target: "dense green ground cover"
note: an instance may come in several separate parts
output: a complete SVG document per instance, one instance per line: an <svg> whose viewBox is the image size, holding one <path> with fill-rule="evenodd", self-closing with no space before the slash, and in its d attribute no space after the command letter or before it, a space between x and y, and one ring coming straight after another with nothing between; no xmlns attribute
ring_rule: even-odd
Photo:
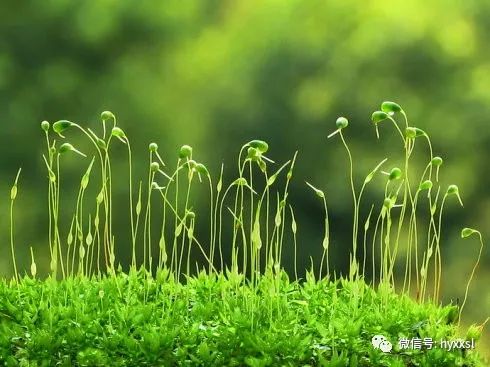
<svg viewBox="0 0 490 367"><path fill-rule="evenodd" d="M452 340L458 337L457 308L453 306L439 307L431 303L417 303L409 298L381 288L376 291L362 282L317 280L311 275L303 282L290 282L284 272L263 276L254 291L239 274L211 275L201 272L199 276L189 279L187 284L177 283L162 270L155 279L141 271L98 279L77 278L56 282L50 280L40 281L25 276L19 285L2 281L0 285L0 361L10 366L280 366L483 366L476 352L457 349L450 352L438 348L417 350L401 350L397 344L399 338L426 337ZM380 333L393 342L394 350L386 354L371 345L371 337ZM477 337L481 329L472 326L466 335L468 339Z"/></svg>

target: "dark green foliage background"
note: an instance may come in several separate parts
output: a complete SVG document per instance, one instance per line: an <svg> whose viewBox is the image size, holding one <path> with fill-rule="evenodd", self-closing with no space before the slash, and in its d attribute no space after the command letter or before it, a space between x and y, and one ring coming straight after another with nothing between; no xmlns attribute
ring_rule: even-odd
<svg viewBox="0 0 490 367"><path fill-rule="evenodd" d="M444 182L458 184L466 207L461 210L455 204L448 206L444 245L445 267L443 290L445 300L460 298L477 251L477 244L459 240L459 231L464 225L481 229L485 239L490 237L490 205L488 165L490 150L490 57L487 45L490 32L490 4L483 1L425 1L395 2L383 0L360 3L356 1L279 1L173 1L152 2L104 0L95 2L76 2L68 0L28 1L0 1L0 198L0 240L7 254L9 189L18 167L23 166L16 221L19 268L29 268L29 245L34 246L40 273L47 272L46 182L41 157L43 142L39 121L65 118L99 128L98 114L105 109L113 110L133 143L139 162L146 162L147 143L157 141L164 156L172 162L181 143L193 145L196 156L217 175L221 160L233 168L240 144L257 136L271 143L270 157L282 162L299 150L295 184L291 188L299 225L301 249L300 268L307 266L309 253L317 257L321 250L322 207L302 182L307 179L326 191L332 215L333 259L339 272L346 269L350 245L351 205L344 152L339 143L325 141L338 115L346 115L352 122L347 134L353 146L359 176L368 171L398 142L385 129L383 142L377 143L368 117L384 98L399 102L409 114L412 123L430 133L437 153L445 158ZM490 310L490 256L487 250L470 293L466 320L483 322ZM84 166L69 158L65 161L66 202L69 206ZM121 232L119 255L124 263L129 257L126 217L116 218ZM11 276L11 264L8 256L0 257L0 274ZM126 178L122 163L115 166L117 177ZM115 194L125 199L125 185L120 185ZM146 166L140 163L137 173L143 176Z"/></svg>

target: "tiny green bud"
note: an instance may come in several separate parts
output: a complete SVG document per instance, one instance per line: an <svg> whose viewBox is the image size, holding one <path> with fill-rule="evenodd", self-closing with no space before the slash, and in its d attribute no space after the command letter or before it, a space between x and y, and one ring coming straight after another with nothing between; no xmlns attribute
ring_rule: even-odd
<svg viewBox="0 0 490 367"><path fill-rule="evenodd" d="M113 113L109 111L103 111L101 114L101 118L104 122L105 121L112 119L115 119L115 117Z"/></svg>
<svg viewBox="0 0 490 367"><path fill-rule="evenodd" d="M181 159L190 158L192 155L192 147L188 145L184 145L180 148L179 152L179 156Z"/></svg>
<svg viewBox="0 0 490 367"><path fill-rule="evenodd" d="M325 195L323 191L316 188L312 185L310 183L306 182L306 183L315 193L318 197L323 198L325 197Z"/></svg>
<svg viewBox="0 0 490 367"><path fill-rule="evenodd" d="M257 162L259 167L261 171L265 173L266 172L267 166L265 162L263 161L265 160L259 159Z"/></svg>
<svg viewBox="0 0 490 367"><path fill-rule="evenodd" d="M87 246L90 247L92 245L93 241L93 237L91 233L92 232L88 232L87 237L86 235L86 239L85 241Z"/></svg>
<svg viewBox="0 0 490 367"><path fill-rule="evenodd" d="M389 179L390 181L399 179L401 177L402 173L401 169L397 167L396 167L392 169L389 175Z"/></svg>
<svg viewBox="0 0 490 367"><path fill-rule="evenodd" d="M14 184L11 189L11 192L10 197L12 201L16 199L18 191L17 186L17 184Z"/></svg>
<svg viewBox="0 0 490 367"><path fill-rule="evenodd" d="M153 142L149 144L149 151L152 152L156 152L158 149L158 145L155 143Z"/></svg>
<svg viewBox="0 0 490 367"><path fill-rule="evenodd" d="M268 145L265 141L259 140L253 140L249 142L249 144L250 146L256 149L261 153L266 153L268 150Z"/></svg>
<svg viewBox="0 0 490 367"><path fill-rule="evenodd" d="M85 257L85 249L83 245L83 243L81 243L79 249L79 256L81 260Z"/></svg>
<svg viewBox="0 0 490 367"><path fill-rule="evenodd" d="M98 206L99 205L104 201L104 189L102 189L99 193L96 198L96 202Z"/></svg>
<svg viewBox="0 0 490 367"><path fill-rule="evenodd" d="M188 210L187 215L190 219L194 219L195 217L195 213L193 211L189 211Z"/></svg>
<svg viewBox="0 0 490 367"><path fill-rule="evenodd" d="M388 118L388 114L382 111L374 111L371 117L372 122L375 123L375 124L387 119Z"/></svg>
<svg viewBox="0 0 490 367"><path fill-rule="evenodd" d="M97 138L96 141L97 144L99 148L100 148L104 150L105 150L107 146L106 145L105 141L103 139Z"/></svg>
<svg viewBox="0 0 490 367"><path fill-rule="evenodd" d="M151 187L151 189L156 190L160 187L159 186L156 182L152 182Z"/></svg>
<svg viewBox="0 0 490 367"><path fill-rule="evenodd" d="M53 125L53 130L58 134L63 137L61 133L63 133L66 129L70 128L73 124L73 123L67 120L62 120L55 122Z"/></svg>
<svg viewBox="0 0 490 367"><path fill-rule="evenodd" d="M153 162L150 164L150 168L151 172L157 172L160 168L160 166L158 162Z"/></svg>
<svg viewBox="0 0 490 367"><path fill-rule="evenodd" d="M50 125L48 121L42 121L41 124L42 131L43 129L45 132L49 132L48 131L50 127Z"/></svg>
<svg viewBox="0 0 490 367"><path fill-rule="evenodd" d="M348 126L348 119L344 117L339 117L336 121L336 126L339 130L343 129Z"/></svg>
<svg viewBox="0 0 490 367"><path fill-rule="evenodd" d="M18 182L21 172L21 170L23 169L19 168L17 175L15 179L14 184L11 189L10 196L11 200L13 201L16 199L18 191L17 184L18 186Z"/></svg>
<svg viewBox="0 0 490 367"><path fill-rule="evenodd" d="M392 200L389 198L385 198L383 204L384 207L389 208L392 206Z"/></svg>
<svg viewBox="0 0 490 367"><path fill-rule="evenodd" d="M433 184L431 180L426 180L420 184L419 189L421 191L426 190L430 190L432 188Z"/></svg>
<svg viewBox="0 0 490 367"><path fill-rule="evenodd" d="M386 113L391 114L393 114L397 112L401 112L402 110L401 106L394 102L388 101L386 101L381 104L381 110Z"/></svg>
<svg viewBox="0 0 490 367"><path fill-rule="evenodd" d="M443 159L441 157L438 156L434 157L431 161L431 163L432 165L438 167L436 166L441 166L443 162Z"/></svg>
<svg viewBox="0 0 490 367"><path fill-rule="evenodd" d="M35 262L32 262L31 265L31 269L30 267L32 277L35 278L37 273L37 266Z"/></svg>

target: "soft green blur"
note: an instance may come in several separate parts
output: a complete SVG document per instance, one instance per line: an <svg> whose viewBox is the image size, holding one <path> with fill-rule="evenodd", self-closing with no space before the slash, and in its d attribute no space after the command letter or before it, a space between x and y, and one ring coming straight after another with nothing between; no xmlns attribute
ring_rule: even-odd
<svg viewBox="0 0 490 367"><path fill-rule="evenodd" d="M0 195L0 238L3 245L0 274L11 275L8 210L10 188L18 168L22 165L16 219L16 241L19 269L29 269L29 246L33 245L40 271L48 269L47 226L47 184L41 154L44 148L40 121L68 119L100 129L99 112L108 109L114 112L133 144L138 165L136 175L145 175L148 143L155 140L165 158L174 163L180 144L192 144L195 153L217 176L222 160L229 169L226 177L231 180L239 147L252 138L262 138L270 143L270 157L279 162L287 160L299 149L297 168L291 195L296 210L301 249L300 268L309 266L309 253L316 257L321 254L322 206L303 183L305 179L326 191L332 215L332 258L339 271L345 271L348 259L352 207L347 174L348 162L338 139L326 140L340 114L349 118L350 125L346 133L353 150L359 181L390 149L400 152L398 138L387 129L380 132L384 140L377 142L368 117L384 99L400 102L409 115L411 123L427 131L432 137L436 154L444 156L443 182L458 184L465 206L462 210L454 203L447 206L444 249L443 300L462 300L466 283L479 247L475 239L461 240L458 235L464 225L480 229L485 239L490 239L490 176L488 172L490 148L490 48L490 2L478 1L327 1L323 0L171 1L154 2L103 0L91 3L66 0L24 1L7 0L0 3ZM482 323L490 313L490 257L487 249L471 289L464 320ZM75 169L74 159L66 162L67 205L71 205L68 192L75 191L84 166ZM121 162L115 165L115 176L125 177L124 150L120 148ZM121 185L115 195L124 196L125 186ZM126 232L127 222L120 218L119 224Z"/></svg>

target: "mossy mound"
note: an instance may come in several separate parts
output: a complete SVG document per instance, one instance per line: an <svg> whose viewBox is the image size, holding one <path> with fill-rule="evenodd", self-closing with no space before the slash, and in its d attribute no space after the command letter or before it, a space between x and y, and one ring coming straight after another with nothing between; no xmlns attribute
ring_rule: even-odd
<svg viewBox="0 0 490 367"><path fill-rule="evenodd" d="M478 338L478 328L473 327L463 334L457 327L458 309L454 306L439 307L431 303L420 304L406 296L401 296L388 289L374 289L362 281L334 280L316 280L310 275L302 282L291 282L285 272L265 274L253 286L238 273L208 275L203 272L178 283L169 272L162 270L153 278L143 271L100 278L77 277L55 282L50 279L43 281L25 277L19 283L0 281L0 361L7 366L326 366L484 366L477 351L466 349L443 350L436 341ZM436 343L431 349L423 345L421 349L402 349L398 343L401 338L432 338ZM384 335L394 346L390 354L373 347L371 340L374 335Z"/></svg>

